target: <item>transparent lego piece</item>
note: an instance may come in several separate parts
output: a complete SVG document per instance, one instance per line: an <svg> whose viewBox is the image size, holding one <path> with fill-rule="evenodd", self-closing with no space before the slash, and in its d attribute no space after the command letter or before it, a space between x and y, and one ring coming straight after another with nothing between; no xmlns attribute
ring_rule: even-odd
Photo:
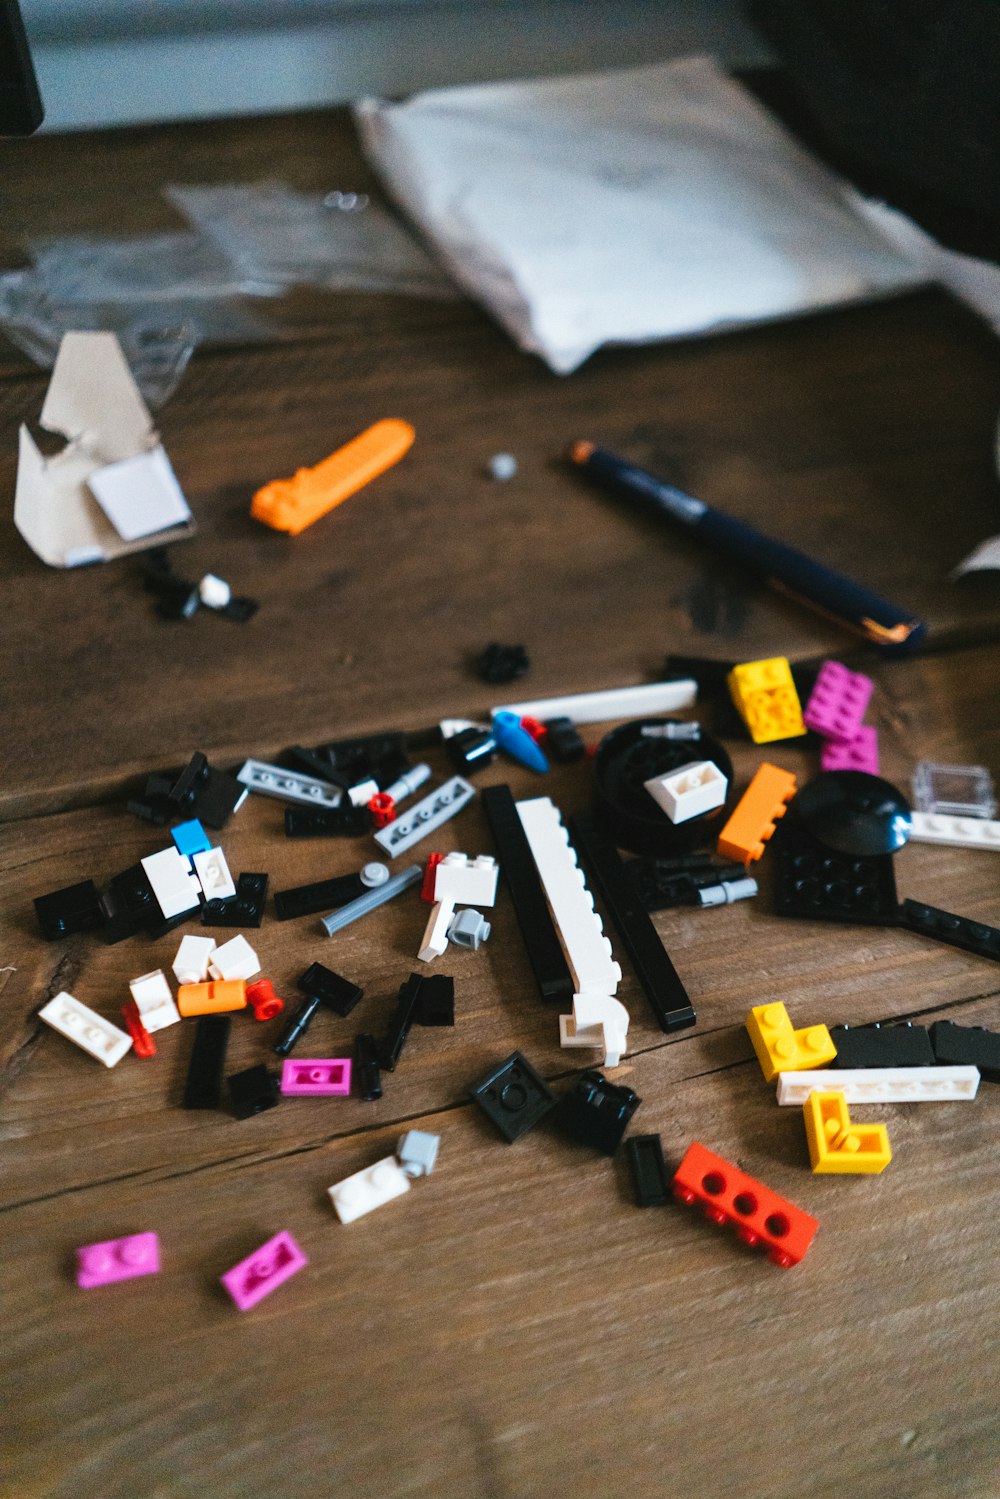
<svg viewBox="0 0 1000 1499"><path fill-rule="evenodd" d="M944 765L928 761L919 761L912 780L915 809L926 813L986 819L992 819L997 809L993 779L989 771L981 766Z"/></svg>

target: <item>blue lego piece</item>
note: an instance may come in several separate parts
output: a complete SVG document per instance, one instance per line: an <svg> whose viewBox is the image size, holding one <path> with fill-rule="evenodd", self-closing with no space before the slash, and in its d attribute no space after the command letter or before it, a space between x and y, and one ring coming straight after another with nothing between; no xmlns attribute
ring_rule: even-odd
<svg viewBox="0 0 1000 1499"><path fill-rule="evenodd" d="M194 854L210 850L212 846L208 837L199 819L192 819L178 825L172 829L172 837L179 853L190 859Z"/></svg>
<svg viewBox="0 0 1000 1499"><path fill-rule="evenodd" d="M547 758L530 734L522 727L520 719L515 713L504 710L494 714L491 725L493 737L498 747L520 763L535 771L542 773L549 771L549 764Z"/></svg>

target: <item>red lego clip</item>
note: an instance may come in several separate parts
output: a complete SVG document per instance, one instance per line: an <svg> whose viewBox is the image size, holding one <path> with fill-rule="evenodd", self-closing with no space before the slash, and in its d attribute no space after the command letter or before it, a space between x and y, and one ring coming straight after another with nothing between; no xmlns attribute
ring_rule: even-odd
<svg viewBox="0 0 1000 1499"><path fill-rule="evenodd" d="M709 1219L719 1225L731 1224L740 1239L752 1247L765 1248L772 1262L783 1268L796 1264L803 1258L819 1226L818 1221L770 1189L695 1141L689 1147L674 1177L674 1195L689 1205L700 1204Z"/></svg>
<svg viewBox="0 0 1000 1499"><path fill-rule="evenodd" d="M431 852L429 856L425 868L421 893L421 900L429 904L435 904L435 896L434 892L436 879L436 868L445 856L441 853Z"/></svg>
<svg viewBox="0 0 1000 1499"><path fill-rule="evenodd" d="M122 1008L122 1012L128 1031L132 1038L135 1054L140 1057L147 1058L156 1054L156 1047L151 1035L144 1025L137 1005L134 999L130 999Z"/></svg>
<svg viewBox="0 0 1000 1499"><path fill-rule="evenodd" d="M259 1021L267 1021L278 1015L284 1007L284 1001L274 993L272 982L264 978L246 986L246 1002L253 1010L255 1019Z"/></svg>
<svg viewBox="0 0 1000 1499"><path fill-rule="evenodd" d="M395 820L396 814L394 797L385 792L379 792L372 796L367 804L375 829L382 829Z"/></svg>
<svg viewBox="0 0 1000 1499"><path fill-rule="evenodd" d="M541 745L547 737L547 731L545 725L534 717L526 716L520 719L522 729L533 739L536 744Z"/></svg>

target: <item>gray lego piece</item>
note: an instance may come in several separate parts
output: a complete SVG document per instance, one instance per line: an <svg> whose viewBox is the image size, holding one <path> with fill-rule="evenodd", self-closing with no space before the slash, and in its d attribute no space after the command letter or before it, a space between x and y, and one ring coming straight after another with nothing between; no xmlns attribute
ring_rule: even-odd
<svg viewBox="0 0 1000 1499"><path fill-rule="evenodd" d="M435 1165L440 1142L440 1136L428 1132L417 1130L410 1130L400 1138L396 1148L396 1157L404 1173L409 1177L414 1179L431 1174Z"/></svg>
<svg viewBox="0 0 1000 1499"><path fill-rule="evenodd" d="M457 912L447 929L448 940L458 946L477 950L489 937L491 925L478 910L471 908L464 908Z"/></svg>
<svg viewBox="0 0 1000 1499"><path fill-rule="evenodd" d="M460 776L454 776L383 829L374 834L375 841L391 857L396 857L422 840L462 809L475 794L475 788Z"/></svg>
<svg viewBox="0 0 1000 1499"><path fill-rule="evenodd" d="M423 866L415 865L405 869L382 884L367 891L356 899L322 919L322 925L329 936L392 899L414 884L423 882Z"/></svg>
<svg viewBox="0 0 1000 1499"><path fill-rule="evenodd" d="M299 805L336 808L342 799L340 787L313 777L284 769L248 758L237 774L236 779L255 793Z"/></svg>

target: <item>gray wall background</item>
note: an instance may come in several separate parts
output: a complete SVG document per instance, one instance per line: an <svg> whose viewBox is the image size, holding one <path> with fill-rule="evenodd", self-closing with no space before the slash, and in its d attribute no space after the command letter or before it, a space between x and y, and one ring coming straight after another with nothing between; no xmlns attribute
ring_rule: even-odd
<svg viewBox="0 0 1000 1499"><path fill-rule="evenodd" d="M754 66L771 60L766 45L746 22L737 0L427 0L164 0L20 0L46 107L46 131L177 119L271 112L343 102L368 94L395 95L456 83L631 65L709 51L731 66Z"/></svg>

